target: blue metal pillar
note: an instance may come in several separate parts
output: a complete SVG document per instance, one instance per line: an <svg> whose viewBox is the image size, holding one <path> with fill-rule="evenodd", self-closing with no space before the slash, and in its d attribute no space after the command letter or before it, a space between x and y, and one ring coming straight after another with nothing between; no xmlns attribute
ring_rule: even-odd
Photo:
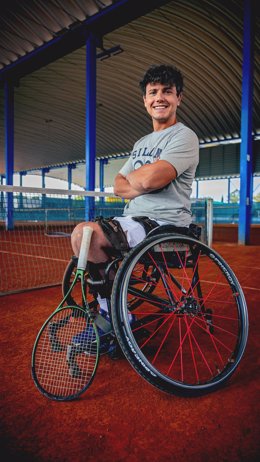
<svg viewBox="0 0 260 462"><path fill-rule="evenodd" d="M68 167L68 189L71 190L72 184L72 170L76 168L76 164L72 163L74 164L69 164Z"/></svg>
<svg viewBox="0 0 260 462"><path fill-rule="evenodd" d="M86 166L86 190L91 191L95 191L95 169L96 147L96 38L90 33L86 43L86 144L85 148ZM85 217L86 221L94 220L95 215L95 204L94 197L86 197L85 204Z"/></svg>
<svg viewBox="0 0 260 462"><path fill-rule="evenodd" d="M69 164L68 167L68 190L71 190L72 184L72 170L76 168L76 164ZM68 195L68 209L69 221L71 218L71 210L72 206L71 195Z"/></svg>
<svg viewBox="0 0 260 462"><path fill-rule="evenodd" d="M48 168L43 168L42 171L42 187L43 189L47 186L46 185L45 179L46 173L48 173L50 169ZM42 207L45 208L46 202L46 195L44 194L42 194Z"/></svg>
<svg viewBox="0 0 260 462"><path fill-rule="evenodd" d="M196 199L200 198L199 197L199 180L196 180Z"/></svg>
<svg viewBox="0 0 260 462"><path fill-rule="evenodd" d="M3 211L4 209L4 205L5 207L4 200L4 195L3 191L1 191L0 196L0 207ZM0 175L0 185L2 186L4 183L4 175Z"/></svg>
<svg viewBox="0 0 260 462"><path fill-rule="evenodd" d="M5 82L4 89L4 94L5 128L5 154L6 176L6 185L13 185L14 161L14 88L13 84L9 82ZM13 193L7 193L7 199L6 222L6 229L11 231L14 227L13 214Z"/></svg>
<svg viewBox="0 0 260 462"><path fill-rule="evenodd" d="M104 168L108 163L108 159L100 159L99 162L100 167L99 172L99 177L100 191L103 192L104 190ZM101 197L101 204L104 204L104 197Z"/></svg>
<svg viewBox="0 0 260 462"><path fill-rule="evenodd" d="M253 177L252 172L253 160L252 137L252 115L253 93L253 53L254 33L253 0L244 0L244 22L243 45L242 89L241 114L241 137L240 160L240 199L239 216L238 243L244 245L249 244L250 238L251 208L252 210L252 191Z"/></svg>
<svg viewBox="0 0 260 462"><path fill-rule="evenodd" d="M230 203L231 191L231 179L230 177L227 179L228 183L228 191L227 202Z"/></svg>
<svg viewBox="0 0 260 462"><path fill-rule="evenodd" d="M20 209L23 208L23 195L22 191L19 195L19 207ZM22 188L23 184L23 176L25 176L27 172L23 171L19 173L20 179L20 185Z"/></svg>

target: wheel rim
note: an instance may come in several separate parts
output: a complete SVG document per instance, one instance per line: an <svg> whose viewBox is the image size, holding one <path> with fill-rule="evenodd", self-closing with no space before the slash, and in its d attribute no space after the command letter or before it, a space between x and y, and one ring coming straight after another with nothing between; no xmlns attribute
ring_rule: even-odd
<svg viewBox="0 0 260 462"><path fill-rule="evenodd" d="M137 366L163 381L189 388L197 388L209 387L226 379L235 369L244 351L247 335L247 322L244 296L236 278L231 270L218 254L202 244L190 239L180 238L171 238L167 237L156 239L134 255L123 279L119 308L123 322L122 333L129 345L133 359ZM140 278L140 263L146 265L147 275L155 266L160 275L159 280L154 282L153 290L146 294L138 288L144 285L145 277ZM127 306L133 295L143 303L135 309L131 309L131 313L135 315L135 323L130 325ZM137 265L139 276L135 275ZM173 250L166 250L167 246ZM198 280L197 269L200 275ZM174 267L177 263L179 268Z"/></svg>

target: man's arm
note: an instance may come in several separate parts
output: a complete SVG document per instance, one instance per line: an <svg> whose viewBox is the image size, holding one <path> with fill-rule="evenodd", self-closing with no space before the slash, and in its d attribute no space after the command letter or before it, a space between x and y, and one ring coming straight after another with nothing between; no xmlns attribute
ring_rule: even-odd
<svg viewBox="0 0 260 462"><path fill-rule="evenodd" d="M133 171L126 176L126 179L131 187L140 192L140 194L143 194L163 188L167 185L177 177L177 172L173 165L167 161L163 160L159 160L151 164L146 164L139 168Z"/></svg>
<svg viewBox="0 0 260 462"><path fill-rule="evenodd" d="M126 177L119 173L115 178L114 185L114 194L122 198L127 199L132 199L142 194L140 191L135 189L129 182Z"/></svg>

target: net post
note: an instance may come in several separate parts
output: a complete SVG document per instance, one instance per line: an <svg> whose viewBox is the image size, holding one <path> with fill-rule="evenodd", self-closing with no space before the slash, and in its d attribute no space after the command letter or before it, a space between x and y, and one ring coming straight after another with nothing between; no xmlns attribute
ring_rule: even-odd
<svg viewBox="0 0 260 462"><path fill-rule="evenodd" d="M211 198L207 198L205 202L205 240L206 244L210 247L212 246L213 236L213 199Z"/></svg>

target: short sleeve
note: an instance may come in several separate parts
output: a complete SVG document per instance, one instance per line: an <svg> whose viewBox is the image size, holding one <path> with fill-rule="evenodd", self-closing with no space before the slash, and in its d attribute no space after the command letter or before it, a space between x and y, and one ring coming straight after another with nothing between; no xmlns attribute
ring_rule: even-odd
<svg viewBox="0 0 260 462"><path fill-rule="evenodd" d="M185 171L197 164L199 159L199 142L197 137L195 133L191 130L186 127L185 126L185 130L182 130L170 139L165 147L162 151L160 157L161 160L165 160L169 162L173 165L177 172L177 176L181 175Z"/></svg>
<svg viewBox="0 0 260 462"><path fill-rule="evenodd" d="M131 172L134 170L132 163L132 161L131 157L130 157L119 171L120 174L124 176L126 176Z"/></svg>

